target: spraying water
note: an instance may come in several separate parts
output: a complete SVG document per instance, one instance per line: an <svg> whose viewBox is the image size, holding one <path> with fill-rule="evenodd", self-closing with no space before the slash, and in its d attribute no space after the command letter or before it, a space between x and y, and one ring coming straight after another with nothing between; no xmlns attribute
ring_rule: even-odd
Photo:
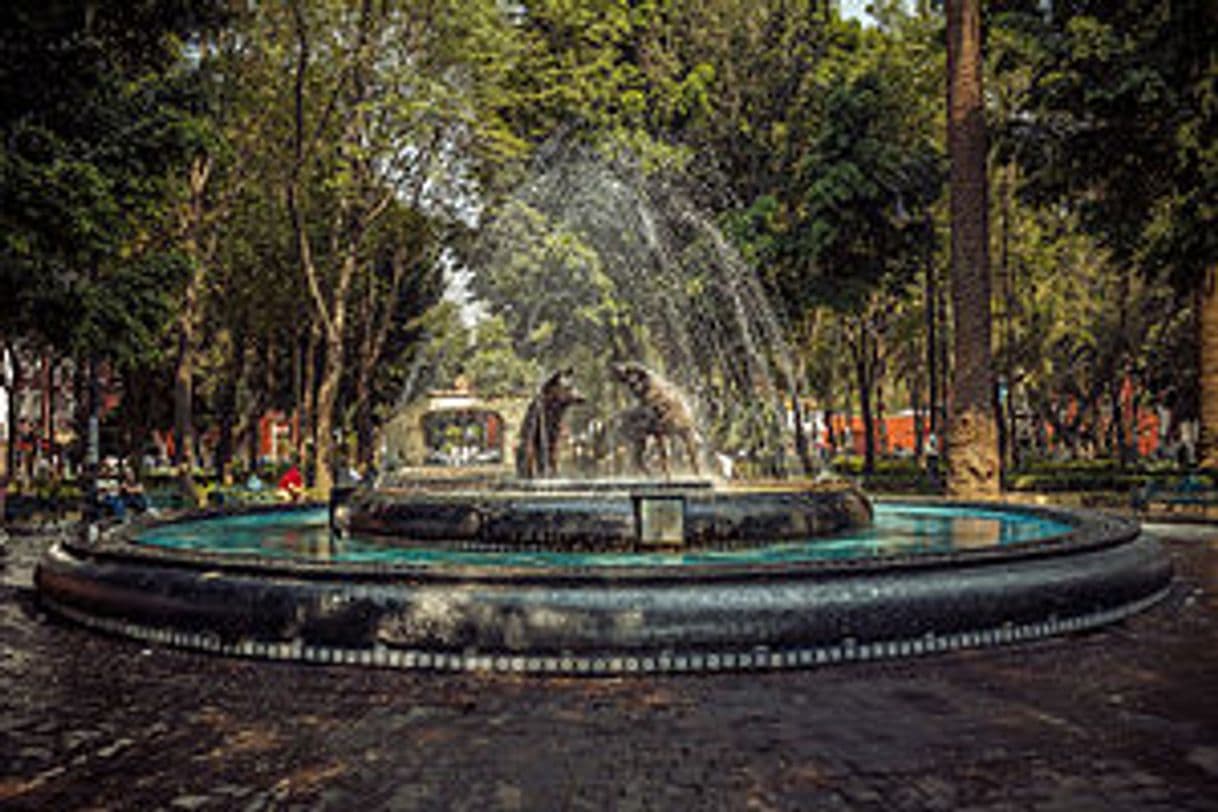
<svg viewBox="0 0 1218 812"><path fill-rule="evenodd" d="M644 172L630 159L608 159L583 146L550 150L536 172L499 207L484 229L477 251L472 290L508 325L518 352L548 369L571 365L584 377L580 384L591 393L588 421L602 421L625 401L607 372L612 363L637 360L654 368L684 391L711 447L762 466L769 473L784 473L788 399L799 392L783 328L757 276L726 239L710 215L696 205L683 178L668 170Z"/></svg>

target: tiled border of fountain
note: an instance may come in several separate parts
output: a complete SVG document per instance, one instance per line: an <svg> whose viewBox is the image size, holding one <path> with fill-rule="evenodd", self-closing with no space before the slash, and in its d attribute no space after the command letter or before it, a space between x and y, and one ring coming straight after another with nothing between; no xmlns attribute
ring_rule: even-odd
<svg viewBox="0 0 1218 812"><path fill-rule="evenodd" d="M121 531L94 543L77 540L58 545L40 565L36 578L42 600L49 610L93 628L137 639L229 655L383 667L590 675L785 668L903 656L1017 642L1100 626L1144 609L1166 595L1172 570L1158 542L1124 520L1080 512L1034 509L1074 525L1074 532L1045 542L946 555L793 565L615 571L561 570L542 573L467 567L440 577L416 567L306 565L147 550L125 542Z"/></svg>

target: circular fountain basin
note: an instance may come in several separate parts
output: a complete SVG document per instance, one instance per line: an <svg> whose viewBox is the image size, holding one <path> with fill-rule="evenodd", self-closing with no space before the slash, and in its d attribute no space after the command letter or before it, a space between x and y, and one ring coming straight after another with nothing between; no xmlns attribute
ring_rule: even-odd
<svg viewBox="0 0 1218 812"><path fill-rule="evenodd" d="M409 668L581 674L617 674L801 667L824 663L926 654L960 648L1010 643L1099 626L1146 608L1167 593L1171 567L1158 542L1129 521L1087 512L996 505L880 502L871 525L813 538L778 540L727 549L697 548L638 549L629 553L588 550L488 550L429 544L389 544L375 536L331 534L326 508L271 510L119 528L93 540L65 540L50 551L35 574L46 607L92 627L135 638L231 655Z"/></svg>

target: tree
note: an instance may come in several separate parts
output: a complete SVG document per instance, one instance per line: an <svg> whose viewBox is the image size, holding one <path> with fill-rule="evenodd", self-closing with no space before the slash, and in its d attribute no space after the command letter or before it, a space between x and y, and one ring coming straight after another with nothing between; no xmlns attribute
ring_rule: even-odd
<svg viewBox="0 0 1218 812"><path fill-rule="evenodd" d="M979 0L950 0L947 4L948 106L948 148L950 160L951 250L951 290L954 321L954 371L952 383L948 449L948 491L951 496L969 498L998 496L1001 486L991 342L991 313L987 223L988 215L985 114L982 87L981 12Z"/></svg>
<svg viewBox="0 0 1218 812"><path fill-rule="evenodd" d="M345 351L358 277L373 268L373 238L379 225L398 202L414 207L429 206L449 216L471 201L470 187L476 187L482 168L512 155L523 146L496 112L503 99L496 91L512 53L506 34L507 17L496 2L389 7L366 0L358 8L333 0L311 3L293 2L285 28L292 36L291 48L289 141L293 152L285 179L286 199L294 234L298 263L322 335L322 361L315 407L315 486L325 493L330 487L337 400L346 362Z"/></svg>
<svg viewBox="0 0 1218 812"><path fill-rule="evenodd" d="M356 441L355 458L365 472L373 465L373 444L377 407L381 402L393 402L393 394L400 382L383 368L383 361L418 340L420 332L413 322L438 300L442 292L440 241L434 225L417 210L395 205L372 239L373 248L369 271L359 276L353 292L356 340L352 344L351 359L354 375L351 413L354 417Z"/></svg>
<svg viewBox="0 0 1218 812"><path fill-rule="evenodd" d="M1218 302L1213 296L1214 257L1218 255L1218 232L1211 226L1218 207L1218 155L1215 151L1218 79L1213 68L1213 43L1218 35L1218 7L1194 0L1126 0L1105 4L1054 4L1050 14L1012 2L994 21L1024 43L1020 61L1032 65L1027 103L1002 123L1004 136L1029 177L1024 195L1076 212L1085 231L1095 236L1126 274L1143 273L1151 283L1166 273L1186 300L1191 298L1197 327L1200 402L1187 410L1202 420L1203 465L1218 466L1218 321Z"/></svg>
<svg viewBox="0 0 1218 812"><path fill-rule="evenodd" d="M161 238L171 209L168 178L191 151L198 99L189 62L182 59L182 38L221 17L219 7L210 3L44 4L17 2L5 6L0 47L0 89L6 114L0 158L0 271L11 299L0 318L0 334L20 334L41 345L73 353L95 383L99 363L129 367L155 355L161 330L172 316L171 290L176 289L186 267L174 244ZM96 463L96 411L91 411L87 462ZM96 386L93 382L90 399L96 404Z"/></svg>
<svg viewBox="0 0 1218 812"><path fill-rule="evenodd" d="M241 230L234 225L234 214L249 184L266 165L266 119L274 108L269 91L268 68L255 47L257 28L248 15L233 15L221 29L202 32L194 44L194 70L203 100L188 160L175 178L176 216L169 226L189 268L185 284L180 288L176 309L173 385L174 462L179 472L179 482L188 501L197 501L193 478L195 466L195 388L198 375L208 294L219 288L215 278L222 273L221 262L235 253L229 243ZM222 471L226 460L221 460L217 468Z"/></svg>

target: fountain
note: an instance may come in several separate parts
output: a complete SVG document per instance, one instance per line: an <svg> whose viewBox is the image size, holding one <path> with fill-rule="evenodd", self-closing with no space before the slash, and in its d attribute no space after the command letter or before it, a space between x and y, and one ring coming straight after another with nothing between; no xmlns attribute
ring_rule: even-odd
<svg viewBox="0 0 1218 812"><path fill-rule="evenodd" d="M450 400L451 427L496 436L492 447L443 456L444 461L484 464L434 466L425 455L366 489L336 491L329 507L260 509L232 515L189 515L65 540L50 550L35 574L41 600L52 611L93 628L134 638L229 655L408 668L579 674L623 674L785 668L1003 644L1092 628L1141 610L1167 594L1172 572L1160 545L1130 521L1088 512L987 504L871 502L847 482L807 478L725 483L707 475L706 443L723 444L728 419L755 414L750 452L769 448L773 471L782 473L784 399L799 392L776 324L754 279L687 199L579 155L554 160L519 195L521 221L491 223L482 255L490 267L512 268L517 259L503 245L538 242L524 231L548 222L541 234L578 235L587 251L563 238L528 256L575 274L580 284L518 286L539 293L533 302L499 301L520 308L520 336L552 370L514 421L475 407L466 392ZM600 425L603 451L579 477L564 468L562 426L578 420L587 434ZM575 291L559 302L545 298L551 289Z"/></svg>

